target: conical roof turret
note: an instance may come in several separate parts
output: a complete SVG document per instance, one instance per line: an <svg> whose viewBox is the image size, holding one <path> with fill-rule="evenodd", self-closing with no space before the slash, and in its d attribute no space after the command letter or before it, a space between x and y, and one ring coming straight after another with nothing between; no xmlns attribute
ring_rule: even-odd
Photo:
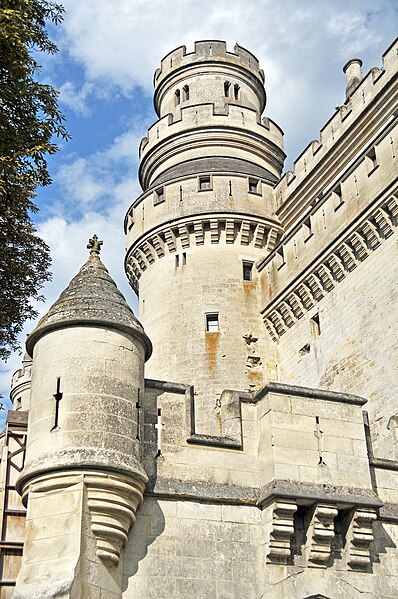
<svg viewBox="0 0 398 599"><path fill-rule="evenodd" d="M33 350L36 343L42 336L56 329L71 326L96 326L116 329L139 338L144 346L147 360L152 352L152 345L143 328L124 298L99 256L102 243L95 234L90 240L87 247L90 251L89 258L59 297L39 322L27 339L26 346L29 355L33 357Z"/></svg>

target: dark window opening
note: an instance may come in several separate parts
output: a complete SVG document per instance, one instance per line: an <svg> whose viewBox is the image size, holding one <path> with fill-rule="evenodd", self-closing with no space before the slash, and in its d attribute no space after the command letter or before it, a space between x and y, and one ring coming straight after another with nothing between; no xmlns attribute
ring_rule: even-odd
<svg viewBox="0 0 398 599"><path fill-rule="evenodd" d="M210 190L211 188L211 180L210 176L199 177L199 190Z"/></svg>
<svg viewBox="0 0 398 599"><path fill-rule="evenodd" d="M334 209L336 210L341 207L344 203L344 201L342 197L342 189L340 184L335 187L333 191L334 201Z"/></svg>
<svg viewBox="0 0 398 599"><path fill-rule="evenodd" d="M162 187L155 190L154 204L156 205L160 203L164 202L165 198L164 197L164 188Z"/></svg>
<svg viewBox="0 0 398 599"><path fill-rule="evenodd" d="M284 252L284 247L282 244L276 251L276 255L278 258L278 263L277 270L279 270L286 264Z"/></svg>
<svg viewBox="0 0 398 599"><path fill-rule="evenodd" d="M303 223L304 239L305 243L313 234L312 229L311 217L308 217Z"/></svg>
<svg viewBox="0 0 398 599"><path fill-rule="evenodd" d="M251 262L244 261L243 264L243 280L246 281L252 281L253 271L253 263Z"/></svg>
<svg viewBox="0 0 398 599"><path fill-rule="evenodd" d="M319 336L321 332L320 325L320 321L319 312L312 317L310 322L311 324L311 329L312 337L315 338Z"/></svg>
<svg viewBox="0 0 398 599"><path fill-rule="evenodd" d="M259 182L257 179L249 178L249 192L252 193L258 193Z"/></svg>
<svg viewBox="0 0 398 599"><path fill-rule="evenodd" d="M375 147L374 147L366 154L368 164L368 168L369 174L378 166L378 164Z"/></svg>
<svg viewBox="0 0 398 599"><path fill-rule="evenodd" d="M183 266L186 265L186 252L183 252L182 255L182 264Z"/></svg>
<svg viewBox="0 0 398 599"><path fill-rule="evenodd" d="M188 101L189 99L189 86L187 85L186 84L183 88L183 99L184 101Z"/></svg>
<svg viewBox="0 0 398 599"><path fill-rule="evenodd" d="M219 317L218 313L212 313L210 314L206 314L206 331L214 333L219 331Z"/></svg>
<svg viewBox="0 0 398 599"><path fill-rule="evenodd" d="M181 100L181 95L180 90L177 89L175 92L175 102L176 106L180 104Z"/></svg>
<svg viewBox="0 0 398 599"><path fill-rule="evenodd" d="M224 84L224 93L225 97L229 97L231 84L229 83L231 82L226 81Z"/></svg>
<svg viewBox="0 0 398 599"><path fill-rule="evenodd" d="M237 100L238 100L239 96L239 92L240 88L238 84L235 84L234 87L234 99Z"/></svg>

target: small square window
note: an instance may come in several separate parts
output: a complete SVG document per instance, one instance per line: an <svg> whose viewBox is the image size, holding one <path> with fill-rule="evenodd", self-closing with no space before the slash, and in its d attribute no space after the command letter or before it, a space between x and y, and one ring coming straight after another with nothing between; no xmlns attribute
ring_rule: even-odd
<svg viewBox="0 0 398 599"><path fill-rule="evenodd" d="M206 314L206 331L212 333L219 332L219 317L218 313L212 313L210 314Z"/></svg>
<svg viewBox="0 0 398 599"><path fill-rule="evenodd" d="M253 264L252 262L244 261L243 264L243 280L246 281L252 281L253 269Z"/></svg>
<svg viewBox="0 0 398 599"><path fill-rule="evenodd" d="M164 192L164 188L162 187L155 190L154 201L154 205L160 204L161 203L165 201Z"/></svg>
<svg viewBox="0 0 398 599"><path fill-rule="evenodd" d="M211 177L209 176L202 176L204 177L199 177L199 190L211 190Z"/></svg>
<svg viewBox="0 0 398 599"><path fill-rule="evenodd" d="M258 193L259 181L259 180L251 178L249 180L249 192L252 193Z"/></svg>

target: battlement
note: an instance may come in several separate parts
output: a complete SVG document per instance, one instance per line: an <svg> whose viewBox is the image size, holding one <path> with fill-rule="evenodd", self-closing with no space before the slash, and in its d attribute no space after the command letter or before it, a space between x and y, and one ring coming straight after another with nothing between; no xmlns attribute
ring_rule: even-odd
<svg viewBox="0 0 398 599"><path fill-rule="evenodd" d="M190 65L211 62L228 63L245 69L249 71L264 84L264 71L260 68L258 59L250 52L236 43L233 52L228 51L226 42L217 40L195 41L194 52L188 52L185 45L179 47L168 54L161 60L161 67L156 70L154 76L154 87L156 88L172 73L180 69Z"/></svg>
<svg viewBox="0 0 398 599"><path fill-rule="evenodd" d="M243 128L257 133L261 132L266 137L271 139L278 147L283 148L283 131L276 123L267 117L259 121L256 111L248 108L237 105L227 104L223 110L217 110L213 103L186 106L182 108L178 119L171 114L166 115L154 123L148 130L148 135L141 140L139 152L141 158L148 152L151 147L166 138L177 133L184 132L188 129L219 126Z"/></svg>
<svg viewBox="0 0 398 599"><path fill-rule="evenodd" d="M382 68L372 67L367 74L352 92L343 105L337 107L335 112L321 130L319 140L312 140L295 161L293 171L287 171L278 186L277 191L278 203L282 210L282 206L300 185L304 179L308 179L311 174L333 149L360 118L362 114L372 109L374 99L388 87L388 83L393 82L398 72L398 38L382 56ZM382 108L377 107L384 112L396 110L391 93L391 104L387 99Z"/></svg>

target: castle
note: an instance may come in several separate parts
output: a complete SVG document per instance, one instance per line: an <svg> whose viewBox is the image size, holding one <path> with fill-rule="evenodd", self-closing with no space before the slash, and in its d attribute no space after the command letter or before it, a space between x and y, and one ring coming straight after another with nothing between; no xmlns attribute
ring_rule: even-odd
<svg viewBox="0 0 398 599"><path fill-rule="evenodd" d="M13 409L8 415L1 456L1 598L128 599L308 599L395 598L398 593L398 342L397 338L398 106L398 40L383 54L383 64L363 77L359 58L346 63L346 99L294 163L294 171L281 175L284 163L283 132L270 118L262 116L266 103L264 75L255 56L237 44L232 52L221 41L200 41L189 54L183 46L166 55L154 76L156 121L141 142L139 175L143 193L127 210L125 271L139 298L139 320L134 316L100 259L101 242L95 235L89 240L89 259L29 336L23 366L12 378Z"/></svg>

